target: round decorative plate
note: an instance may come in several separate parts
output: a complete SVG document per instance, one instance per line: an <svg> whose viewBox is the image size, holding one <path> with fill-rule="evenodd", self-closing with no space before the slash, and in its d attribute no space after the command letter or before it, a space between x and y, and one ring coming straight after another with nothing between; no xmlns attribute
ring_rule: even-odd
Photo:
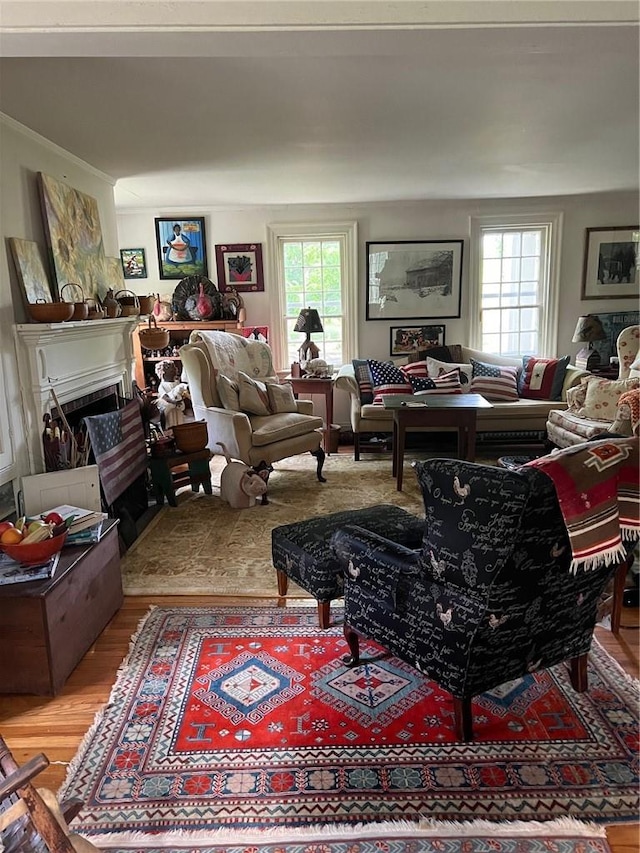
<svg viewBox="0 0 640 853"><path fill-rule="evenodd" d="M183 320L214 320L222 318L222 296L213 282L205 276L199 275L191 275L181 280L176 287L172 296L172 306L175 318ZM200 287L201 283L205 295L211 300L212 312L207 316L202 316L197 309L197 301L200 294Z"/></svg>

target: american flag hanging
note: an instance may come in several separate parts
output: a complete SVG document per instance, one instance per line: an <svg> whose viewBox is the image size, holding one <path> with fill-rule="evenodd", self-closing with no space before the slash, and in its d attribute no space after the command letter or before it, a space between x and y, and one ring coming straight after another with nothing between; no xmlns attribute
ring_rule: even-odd
<svg viewBox="0 0 640 853"><path fill-rule="evenodd" d="M94 455L106 504L110 506L121 493L142 474L146 471L147 459L145 439L139 403L134 400L119 410L101 415L85 417L85 421Z"/></svg>

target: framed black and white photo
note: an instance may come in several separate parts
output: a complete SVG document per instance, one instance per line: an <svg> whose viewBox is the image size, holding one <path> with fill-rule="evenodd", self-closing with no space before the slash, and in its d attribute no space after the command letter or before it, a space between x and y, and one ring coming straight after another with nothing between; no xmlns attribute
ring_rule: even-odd
<svg viewBox="0 0 640 853"><path fill-rule="evenodd" d="M439 318L460 318L463 240L438 241L432 240L418 241L367 242L366 297L366 320Z"/></svg>
<svg viewBox="0 0 640 853"><path fill-rule="evenodd" d="M637 264L640 238L640 226L621 226L586 229L582 290L581 300L638 297L640 281Z"/></svg>
<svg viewBox="0 0 640 853"><path fill-rule="evenodd" d="M390 356L397 356L416 352L437 346L443 346L445 341L445 325L430 325L428 326L390 326Z"/></svg>

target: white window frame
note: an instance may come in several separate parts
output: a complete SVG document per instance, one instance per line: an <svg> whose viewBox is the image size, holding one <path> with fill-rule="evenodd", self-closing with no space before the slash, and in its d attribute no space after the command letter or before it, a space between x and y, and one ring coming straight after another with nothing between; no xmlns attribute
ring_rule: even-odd
<svg viewBox="0 0 640 853"><path fill-rule="evenodd" d="M539 342L540 352L531 354L552 357L557 354L560 284L560 255L563 219L562 212L543 212L527 214L478 216L470 218L471 249L470 255L469 322L469 341L472 348L481 349L481 274L482 236L486 229L501 230L535 227L546 230L547 250L543 268L541 325L539 331Z"/></svg>
<svg viewBox="0 0 640 853"><path fill-rule="evenodd" d="M269 280L273 285L274 296L271 302L270 329L270 344L276 369L288 371L290 367L286 344L286 335L284 273L281 248L283 242L290 240L303 240L307 241L336 239L341 242L341 269L343 320L342 337L344 363L349 362L356 357L358 350L358 283L357 221L348 222L320 223L277 223L267 225L267 239Z"/></svg>

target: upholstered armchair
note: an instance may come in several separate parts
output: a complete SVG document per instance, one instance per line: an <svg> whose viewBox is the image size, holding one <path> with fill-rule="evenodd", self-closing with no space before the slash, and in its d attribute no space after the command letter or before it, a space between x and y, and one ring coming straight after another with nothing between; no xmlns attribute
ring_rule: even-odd
<svg viewBox="0 0 640 853"><path fill-rule="evenodd" d="M570 572L571 547L552 481L540 471L525 466L514 471L455 460L436 459L414 465L424 500L426 514L422 547L414 551L356 526L346 526L333 533L332 545L344 572L345 637L350 649L349 666L360 664L359 637L371 639L416 668L452 694L456 736L462 740L472 740L472 698L506 682L568 660L573 686L579 693L587 689L587 658L595 625L598 600L617 567L601 564L595 570ZM616 585L622 588L626 566L616 572Z"/></svg>
<svg viewBox="0 0 640 853"><path fill-rule="evenodd" d="M317 458L317 478L323 482L322 471L325 455L321 447L323 420L313 415L312 401L295 400L289 384L280 384L273 366L270 347L262 342L223 331L193 331L187 344L180 349L184 375L188 383L195 418L206 420L209 448L214 454L225 455L251 466L270 464L287 457L310 451Z"/></svg>

